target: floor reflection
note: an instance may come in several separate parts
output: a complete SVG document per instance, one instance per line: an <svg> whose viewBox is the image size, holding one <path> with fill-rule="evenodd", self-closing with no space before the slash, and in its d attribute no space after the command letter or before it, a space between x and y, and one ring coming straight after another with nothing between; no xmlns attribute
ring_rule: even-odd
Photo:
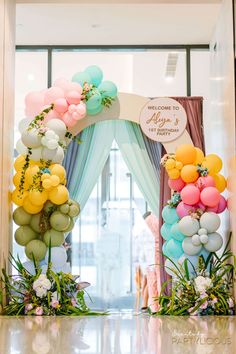
<svg viewBox="0 0 236 354"><path fill-rule="evenodd" d="M30 317L18 318L0 317L0 353L9 354L49 354L53 353L72 354L77 353L100 354L175 354L179 353L204 354L218 353L231 354L235 352L236 342L234 334L236 330L236 317L161 317L137 316L127 313L120 313L102 317Z"/></svg>

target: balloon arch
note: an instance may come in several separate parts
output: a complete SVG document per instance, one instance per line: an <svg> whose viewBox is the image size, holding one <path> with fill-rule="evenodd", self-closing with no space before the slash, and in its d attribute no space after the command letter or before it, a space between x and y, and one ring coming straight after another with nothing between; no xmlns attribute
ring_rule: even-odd
<svg viewBox="0 0 236 354"><path fill-rule="evenodd" d="M40 92L32 92L27 95L25 101L25 110L27 118L21 120L19 126L21 138L17 143L17 148L19 155L15 161L14 166L16 172L13 178L15 189L12 193L12 200L17 206L13 214L14 222L19 226L15 233L15 239L17 243L25 248L25 252L30 261L24 264L31 270L33 261L40 265L43 271L47 270L48 251L50 247L52 265L56 271L66 271L66 251L63 246L65 235L73 229L74 219L78 216L80 211L79 204L70 198L66 185L66 172L61 164L64 157L64 152L72 139L85 128L99 121L119 119L132 121L139 124L139 118L141 110L150 100L145 97L127 93L117 93L116 85L109 81L102 81L103 75L100 69L94 65L87 68L84 72L75 74L70 82L64 79L58 79L51 88ZM218 215L226 209L226 201L220 193L224 191L226 184L225 178L219 174L222 167L222 162L219 157L213 154L205 156L201 150L194 147L186 129L176 140L163 143L167 153L162 160L162 164L166 169L169 176L169 185L173 192L171 199L164 208L162 214L164 223L161 229L161 234L165 241L162 252L167 256L166 270L169 270L169 259L176 263L183 255L188 258L197 257L201 254L205 256L220 249L223 243L221 235L216 232L220 225L220 219Z"/></svg>

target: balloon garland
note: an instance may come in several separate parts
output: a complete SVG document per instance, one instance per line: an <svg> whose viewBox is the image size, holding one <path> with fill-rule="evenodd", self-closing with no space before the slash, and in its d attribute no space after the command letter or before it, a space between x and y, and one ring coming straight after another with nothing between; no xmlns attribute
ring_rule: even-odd
<svg viewBox="0 0 236 354"><path fill-rule="evenodd" d="M22 119L19 124L21 136L16 145L19 156L15 159L14 167L16 172L13 178L15 188L12 194L12 200L17 206L13 214L13 220L19 226L15 232L15 239L17 243L25 248L26 256L32 261L40 262L41 266L47 264L48 248L51 244L51 259L53 267L58 272L66 268L66 250L63 246L66 234L74 228L74 221L80 212L79 203L69 198L69 192L66 186L66 172L62 164L65 152L71 140L75 139L69 129L76 125L78 121L87 115L95 115L102 111L103 107L110 107L117 95L117 86L110 81L102 81L104 75L98 66L90 66L83 72L76 73L72 78L72 82L62 78L56 80L53 86L43 91L29 93L25 98L25 111L27 118Z"/></svg>
<svg viewBox="0 0 236 354"><path fill-rule="evenodd" d="M216 154L210 154L204 157L204 153L198 148L188 144L179 145L174 154L168 154L163 157L161 162L167 172L169 177L168 184L173 192L171 198L161 212L164 223L161 228L161 234L165 241L162 249L162 253L176 263L181 263L186 257L195 264L199 255L207 256L211 252L216 252L222 247L223 241L222 236L217 232L221 222L218 214L222 213L227 207L227 200L220 194L226 189L226 181L223 175L219 173L222 168L222 160ZM171 273L169 268L170 262L168 258L165 264L167 273Z"/></svg>

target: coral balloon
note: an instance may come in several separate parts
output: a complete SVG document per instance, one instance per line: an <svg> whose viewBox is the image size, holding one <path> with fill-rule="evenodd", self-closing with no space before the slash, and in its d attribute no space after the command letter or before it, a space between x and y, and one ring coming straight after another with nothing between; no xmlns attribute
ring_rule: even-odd
<svg viewBox="0 0 236 354"><path fill-rule="evenodd" d="M199 175L198 170L197 172L197 167L193 165L186 165L182 168L181 173L181 177L184 182L189 183L195 182L198 179Z"/></svg>
<svg viewBox="0 0 236 354"><path fill-rule="evenodd" d="M208 187L203 189L200 195L201 202L205 205L209 207L213 207L218 205L220 200L220 194L218 190L214 187Z"/></svg>
<svg viewBox="0 0 236 354"><path fill-rule="evenodd" d="M221 194L220 199L218 206L217 213L222 213L227 207L227 202L225 198L224 198Z"/></svg>
<svg viewBox="0 0 236 354"><path fill-rule="evenodd" d="M191 205L185 204L184 202L180 202L177 207L176 210L176 212L180 219L181 219L185 216L187 216L194 212L195 211L195 207Z"/></svg>
<svg viewBox="0 0 236 354"><path fill-rule="evenodd" d="M215 182L215 186L221 194L225 189L227 184L226 180L224 176L220 174L216 174L211 177L213 178Z"/></svg>
<svg viewBox="0 0 236 354"><path fill-rule="evenodd" d="M182 144L184 145L180 145L176 150L176 160L177 160L183 163L183 165L187 165L192 164L195 162L197 155L197 153L195 147L189 144Z"/></svg>
<svg viewBox="0 0 236 354"><path fill-rule="evenodd" d="M49 192L49 198L53 204L60 205L64 203L68 200L69 196L69 193L66 187L62 185L59 185L59 186L52 189L53 190Z"/></svg>
<svg viewBox="0 0 236 354"><path fill-rule="evenodd" d="M203 151L200 149L196 147L195 146L196 154L196 158L194 162L195 165L199 165L197 164L201 165L205 157Z"/></svg>
<svg viewBox="0 0 236 354"><path fill-rule="evenodd" d="M184 187L181 192L181 198L183 202L184 203L190 205L194 205L198 203L200 198L200 192L198 188L193 185L188 185Z"/></svg>
<svg viewBox="0 0 236 354"><path fill-rule="evenodd" d="M202 163L202 166L206 168L208 168L210 176L218 173L222 169L222 165L223 165L222 161L220 157L214 154L211 154L207 155Z"/></svg>
<svg viewBox="0 0 236 354"><path fill-rule="evenodd" d="M214 177L207 175L209 176L199 177L196 183L196 185L199 189L200 191L207 187L215 187L215 182L213 178Z"/></svg>
<svg viewBox="0 0 236 354"><path fill-rule="evenodd" d="M178 191L180 191L184 188L185 184L185 182L180 178L176 179L170 179L168 180L168 184L169 186L172 190L180 192Z"/></svg>

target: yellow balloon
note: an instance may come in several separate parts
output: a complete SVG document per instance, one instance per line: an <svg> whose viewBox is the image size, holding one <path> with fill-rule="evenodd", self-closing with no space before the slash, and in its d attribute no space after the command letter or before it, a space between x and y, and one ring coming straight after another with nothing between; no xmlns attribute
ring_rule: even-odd
<svg viewBox="0 0 236 354"><path fill-rule="evenodd" d="M15 160L14 164L14 168L17 172L21 171L25 163L25 159L23 155L19 155Z"/></svg>
<svg viewBox="0 0 236 354"><path fill-rule="evenodd" d="M60 185L52 189L49 193L49 198L51 202L57 205L60 205L65 203L69 198L69 193L66 187L62 185Z"/></svg>
<svg viewBox="0 0 236 354"><path fill-rule="evenodd" d="M49 179L44 179L42 183L43 188L45 188L47 190L51 188L52 186L52 184L51 179L47 178Z"/></svg>
<svg viewBox="0 0 236 354"><path fill-rule="evenodd" d="M178 179L180 176L180 172L177 168L173 168L173 169L166 171L168 172L168 176L172 179Z"/></svg>
<svg viewBox="0 0 236 354"><path fill-rule="evenodd" d="M212 176L218 173L219 173L222 168L223 163L220 157L214 154L210 154L208 155L207 155L202 163L202 165L204 168L208 168L209 172L210 175Z"/></svg>
<svg viewBox="0 0 236 354"><path fill-rule="evenodd" d="M32 185L33 183L33 179L35 175L39 172L39 167L35 165L29 167L26 169L25 176L25 180L27 184L28 182L28 185Z"/></svg>
<svg viewBox="0 0 236 354"><path fill-rule="evenodd" d="M42 174L41 179L41 181L44 181L46 179L50 179L51 175L47 173L43 173L45 174Z"/></svg>
<svg viewBox="0 0 236 354"><path fill-rule="evenodd" d="M203 151L200 149L196 147L195 146L196 154L196 158L194 164L196 165L200 164L198 165L202 164L203 161L205 157Z"/></svg>
<svg viewBox="0 0 236 354"><path fill-rule="evenodd" d="M49 167L50 170L52 175L56 175L60 178L60 182L64 182L63 181L66 177L66 172L64 168L64 167L59 164L54 164L54 165Z"/></svg>
<svg viewBox="0 0 236 354"><path fill-rule="evenodd" d="M176 160L182 162L183 165L193 164L195 162L197 154L196 150L194 146L189 144L181 144L176 150Z"/></svg>
<svg viewBox="0 0 236 354"><path fill-rule="evenodd" d="M224 176L220 174L217 174L212 176L215 182L215 186L221 194L225 189L227 184L226 180Z"/></svg>
<svg viewBox="0 0 236 354"><path fill-rule="evenodd" d="M37 190L31 190L28 197L30 202L34 205L36 206L40 206L44 204L47 200L48 199L48 195L46 191L43 191L41 192Z"/></svg>
<svg viewBox="0 0 236 354"><path fill-rule="evenodd" d="M60 178L56 175L52 175L50 178L53 188L54 187L58 186L60 183Z"/></svg>
<svg viewBox="0 0 236 354"><path fill-rule="evenodd" d="M25 191L22 193L17 189L15 189L12 193L12 200L16 205L21 206L23 205L24 201L28 194L29 193Z"/></svg>
<svg viewBox="0 0 236 354"><path fill-rule="evenodd" d="M183 166L182 162L178 161L176 161L176 166L175 167L179 170L180 170L184 167Z"/></svg>
<svg viewBox="0 0 236 354"><path fill-rule="evenodd" d="M43 204L39 206L37 206L31 203L28 197L27 196L24 200L23 206L24 210L30 214L36 214L40 212L43 208L44 205Z"/></svg>
<svg viewBox="0 0 236 354"><path fill-rule="evenodd" d="M14 176L13 179L13 184L16 186L14 187L19 187L20 182L21 178L21 172L17 172Z"/></svg>
<svg viewBox="0 0 236 354"><path fill-rule="evenodd" d="M198 170L197 172L197 167L193 165L185 165L181 171L181 178L182 178L184 182L189 183L195 182L198 179L199 175Z"/></svg>

